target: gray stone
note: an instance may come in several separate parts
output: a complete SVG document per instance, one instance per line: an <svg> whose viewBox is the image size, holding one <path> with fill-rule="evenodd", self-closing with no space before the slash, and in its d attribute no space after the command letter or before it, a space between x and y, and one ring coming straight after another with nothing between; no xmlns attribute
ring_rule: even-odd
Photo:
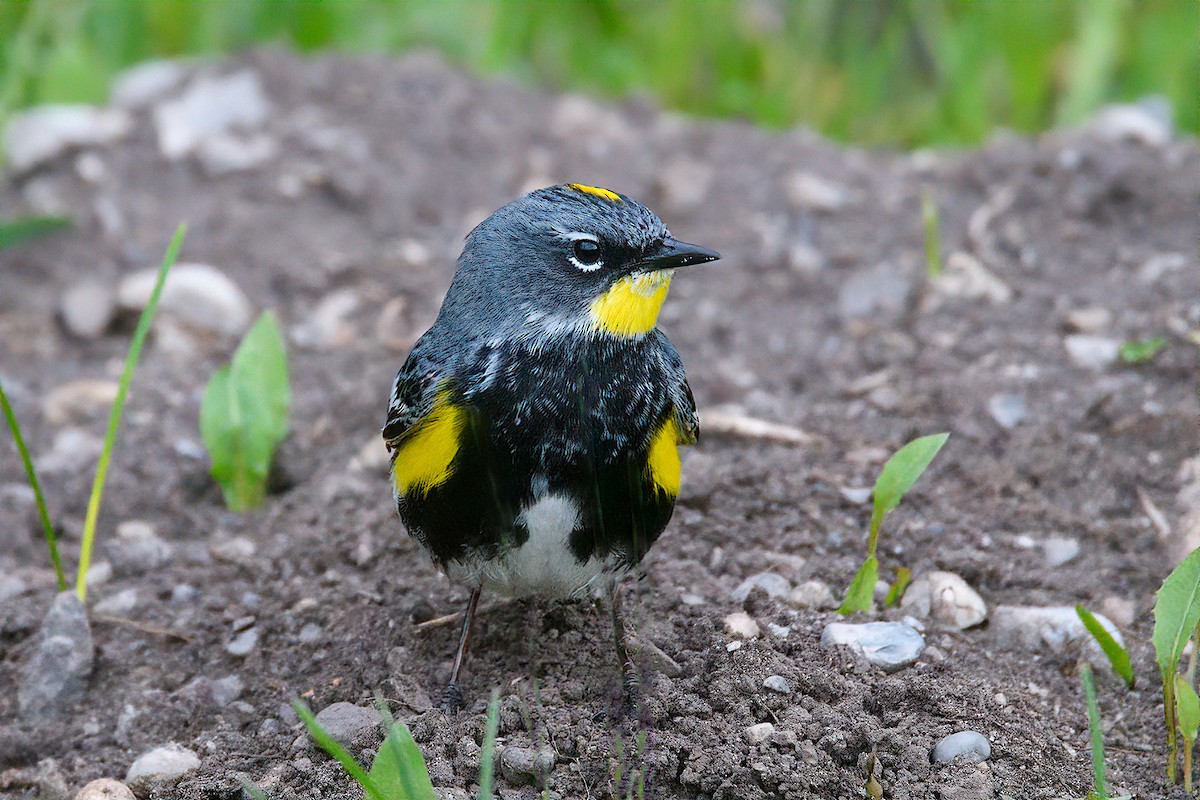
<svg viewBox="0 0 1200 800"><path fill-rule="evenodd" d="M8 166L17 173L22 173L53 160L74 147L104 145L125 136L133 126L130 117L122 110L82 105L44 105L12 115L4 131L4 148Z"/></svg>
<svg viewBox="0 0 1200 800"><path fill-rule="evenodd" d="M251 627L237 634L225 647L226 652L237 657L244 657L254 650L258 641L258 632L256 627Z"/></svg>
<svg viewBox="0 0 1200 800"><path fill-rule="evenodd" d="M183 66L176 61L166 60L156 60L142 63L120 72L114 79L110 95L113 104L129 110L136 110L148 105L175 87L181 80L185 73Z"/></svg>
<svg viewBox="0 0 1200 800"><path fill-rule="evenodd" d="M225 707L239 698L243 690L243 683L237 675L231 675L211 682L211 691L214 704L218 707Z"/></svg>
<svg viewBox="0 0 1200 800"><path fill-rule="evenodd" d="M1047 537L1040 542L1047 564L1052 567L1060 566L1072 560L1079 554L1081 547L1077 539L1065 537Z"/></svg>
<svg viewBox="0 0 1200 800"><path fill-rule="evenodd" d="M969 299L984 299L998 306L1012 301L1013 291L1006 283L988 269L975 257L965 252L957 251L950 255L946 262L944 270L934 279L933 284L936 290L944 295Z"/></svg>
<svg viewBox="0 0 1200 800"><path fill-rule="evenodd" d="M197 146L196 156L206 174L213 177L254 169L267 163L274 158L278 150L278 146L275 140L269 136L260 133L248 135L217 134L204 140Z"/></svg>
<svg viewBox="0 0 1200 800"><path fill-rule="evenodd" d="M0 574L0 602L21 595L29 588L27 582L21 577L10 573Z"/></svg>
<svg viewBox="0 0 1200 800"><path fill-rule="evenodd" d="M155 528L149 523L139 520L128 520L118 524L116 537L108 542L105 549L115 567L133 572L139 572L161 568L170 562L174 554L174 549L170 543L158 537Z"/></svg>
<svg viewBox="0 0 1200 800"><path fill-rule="evenodd" d="M1065 337L1064 343L1069 359L1078 366L1096 371L1103 371L1116 362L1119 354L1120 341L1102 336L1076 334Z"/></svg>
<svg viewBox="0 0 1200 800"><path fill-rule="evenodd" d="M175 265L169 273L160 298L159 311L197 327L228 335L239 335L250 325L253 309L252 304L239 287L220 270L207 264L184 263ZM121 281L117 294L119 304L124 308L136 311L142 310L148 302L157 278L158 269L148 269L131 274Z"/></svg>
<svg viewBox="0 0 1200 800"><path fill-rule="evenodd" d="M1015 393L999 393L992 396L988 402L988 410L994 421L1003 428L1012 429L1026 418L1027 412L1025 401L1022 395Z"/></svg>
<svg viewBox="0 0 1200 800"><path fill-rule="evenodd" d="M101 778L86 784L75 796L74 800L135 800L135 795L127 786L119 781L109 778Z"/></svg>
<svg viewBox="0 0 1200 800"><path fill-rule="evenodd" d="M113 381L99 379L81 378L56 386L45 395L42 402L42 413L46 421L52 425L58 426L85 421L95 413L110 408L118 393L118 383Z"/></svg>
<svg viewBox="0 0 1200 800"><path fill-rule="evenodd" d="M293 327L290 332L292 340L301 347L319 350L329 350L346 344L354 339L354 330L349 321L361 302L358 293L351 289L341 289L326 295L305 317L303 322Z"/></svg>
<svg viewBox="0 0 1200 800"><path fill-rule="evenodd" d="M129 588L108 596L96 603L93 609L96 614L114 616L125 616L137 606L137 589Z"/></svg>
<svg viewBox="0 0 1200 800"><path fill-rule="evenodd" d="M782 694L789 694L793 690L790 684L782 675L772 675L763 680L763 687L772 691Z"/></svg>
<svg viewBox="0 0 1200 800"><path fill-rule="evenodd" d="M351 747L359 747L370 743L381 727L381 718L375 709L361 707L347 702L337 702L323 709L317 715L316 720L328 734L342 744Z"/></svg>
<svg viewBox="0 0 1200 800"><path fill-rule="evenodd" d="M103 440L87 431L76 427L61 428L56 434L50 448L37 457L36 463L39 473L48 474L78 471L81 463L92 462L98 457L103 448Z"/></svg>
<svg viewBox="0 0 1200 800"><path fill-rule="evenodd" d="M114 291L106 284L90 279L84 279L68 288L63 294L60 300L59 311L65 329L74 336L85 339L93 339L102 335L111 323L116 309L116 300Z"/></svg>
<svg viewBox="0 0 1200 800"><path fill-rule="evenodd" d="M837 601L828 585L818 580L808 580L798 585L787 597L788 604L798 608L821 610L835 608Z"/></svg>
<svg viewBox="0 0 1200 800"><path fill-rule="evenodd" d="M1087 127L1100 137L1112 141L1130 141L1157 147L1169 143L1172 136L1172 115L1169 102L1163 97L1150 97L1133 104L1117 104L1106 106L1096 113Z"/></svg>
<svg viewBox="0 0 1200 800"><path fill-rule="evenodd" d="M785 577L773 572L761 572L748 577L732 591L730 595L732 599L739 603L744 602L754 588L760 588L773 598L784 598L791 592L791 584Z"/></svg>
<svg viewBox="0 0 1200 800"><path fill-rule="evenodd" d="M94 649L86 611L76 595L68 590L56 596L39 630L37 642L24 668L18 690L18 705L21 715L27 718L41 718L55 715L64 707L83 695L88 677L93 667Z"/></svg>
<svg viewBox="0 0 1200 800"><path fill-rule="evenodd" d="M895 622L870 622L857 624L847 623L829 623L822 632L821 643L827 647L843 645L851 648L869 663L890 672L898 670L914 663L925 648L924 637L911 626Z"/></svg>
<svg viewBox="0 0 1200 800"><path fill-rule="evenodd" d="M196 753L188 749L172 743L166 746L153 749L138 757L129 768L124 781L135 789L146 789L155 785L173 783L188 773L197 770L200 766L200 761Z"/></svg>
<svg viewBox="0 0 1200 800"><path fill-rule="evenodd" d="M986 760L990 757L991 751L990 744L987 738L978 732L968 730L949 735L941 739L936 745L933 751L933 759L940 763L950 763L961 757L965 762L977 762Z"/></svg>
<svg viewBox="0 0 1200 800"><path fill-rule="evenodd" d="M199 78L176 99L161 104L154 110L154 120L157 131L159 150L168 160L178 160L193 152L205 141L215 136L237 130L253 129L266 121L270 109L257 74L250 70L242 70L231 75Z"/></svg>
<svg viewBox="0 0 1200 800"><path fill-rule="evenodd" d="M931 618L936 621L962 630L982 623L987 617L986 605L978 593L959 576L951 572L934 571L917 577L907 589L901 601L902 610L919 618Z"/></svg>
<svg viewBox="0 0 1200 800"><path fill-rule="evenodd" d="M500 770L506 779L515 784L528 782L543 786L555 764L556 758L553 749L547 747L539 748L531 748L515 746L505 746L499 753Z"/></svg>
<svg viewBox="0 0 1200 800"><path fill-rule="evenodd" d="M758 637L761 631L757 622L747 614L743 612L736 612L729 615L724 618L724 625L727 631L732 634L741 638L750 639Z"/></svg>
<svg viewBox="0 0 1200 800"><path fill-rule="evenodd" d="M769 740L774 733L775 727L771 722L763 722L745 728L743 735L747 742L752 745L757 745Z"/></svg>
<svg viewBox="0 0 1200 800"><path fill-rule="evenodd" d="M1079 618L1073 606L1043 607L1011 606L997 606L993 611L989 629L1003 646L1030 652L1048 651L1063 654L1076 642L1085 642L1090 655L1103 657L1098 645L1094 641ZM1123 643L1123 637L1115 625L1101 614L1095 614L1097 619L1113 636L1117 641Z"/></svg>

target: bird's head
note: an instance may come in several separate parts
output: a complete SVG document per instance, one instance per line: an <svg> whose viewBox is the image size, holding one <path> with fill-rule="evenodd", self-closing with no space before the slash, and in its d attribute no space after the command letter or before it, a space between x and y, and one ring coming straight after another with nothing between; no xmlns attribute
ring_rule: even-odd
<svg viewBox="0 0 1200 800"><path fill-rule="evenodd" d="M593 331L619 337L639 337L653 330L675 269L719 259L717 252L674 239L662 221L642 204L608 190L574 183L536 190L502 207L469 233L443 312L487 319L499 327L518 329L523 337L574 331Z"/></svg>

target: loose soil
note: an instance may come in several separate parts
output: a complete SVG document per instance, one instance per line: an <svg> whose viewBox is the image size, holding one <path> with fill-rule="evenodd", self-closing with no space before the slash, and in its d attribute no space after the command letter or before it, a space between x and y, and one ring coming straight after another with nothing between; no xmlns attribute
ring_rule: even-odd
<svg viewBox="0 0 1200 800"><path fill-rule="evenodd" d="M203 768L155 797L239 798L244 776L280 799L354 796L356 790L332 760L310 746L287 702L300 695L314 708L383 694L414 731L436 786L473 790L487 697L499 691L504 744L553 747L557 764L544 778L551 798L612 798L639 772L651 798L860 798L872 755L885 798L1081 797L1090 786L1087 730L1073 653L1033 653L1002 646L986 625L964 632L931 629L919 663L888 676L818 642L831 610L798 610L758 592L739 605L729 591L763 569L843 590L862 558L869 509L841 491L870 485L888 453L916 435L949 430L949 444L888 523L879 551L884 567L958 572L991 604L1133 606L1125 632L1140 679L1133 692L1100 671L1111 783L1142 798L1184 797L1163 785L1163 724L1150 640L1154 592L1175 561L1178 543L1157 533L1138 491L1163 512L1179 537L1180 465L1197 453L1196 348L1185 336L1200 321L1195 261L1200 149L1192 139L1159 146L1107 141L1085 130L1029 139L1000 135L980 150L895 153L840 147L805 131L766 133L743 123L688 120L634 100L613 106L465 76L433 57L304 59L273 51L195 70L257 70L274 109L264 131L280 144L269 164L221 177L160 157L148 111L123 142L95 151L104 169L69 158L0 184L4 217L55 206L75 219L75 229L0 255L0 371L36 456L48 453L63 426L45 420L41 402L56 387L78 378L115 379L129 339L127 318L92 342L69 337L55 315L62 292L86 277L111 282L155 263L178 222L190 223L183 260L215 265L292 330L332 293L349 291L359 304L334 336L291 348L294 416L275 491L261 510L239 516L224 510L199 448L197 418L204 382L237 342L172 325L152 338L136 377L108 483L96 554L114 569L89 600L137 590L132 611L94 619L98 658L85 698L49 723L17 721L15 689L54 584L15 450L4 444L0 473L0 567L29 585L0 608L0 792L15 797L52 797L56 772L72 791L97 776L121 777L137 755L173 740L199 753ZM441 577L395 519L378 437L391 380L413 338L434 318L465 231L495 208L533 187L566 181L613 187L654 207L680 237L721 250L725 260L678 276L660 323L681 350L701 412L719 408L804 430L807 444L708 434L686 459L679 509L626 599L637 632L679 665L646 659L641 720L622 717L612 703L620 688L606 617L589 603L505 604L485 599L464 681L469 709L451 719L428 707L447 677L457 627L416 624L460 610L467 594ZM947 294L927 281L919 206L925 191L937 200L943 254L966 252L1012 289L1010 299ZM1099 333L1121 341L1166 335L1169 347L1150 365L1078 367L1063 348L1070 312L1089 306L1112 312ZM69 563L76 562L94 450L42 476ZM969 728L988 736L993 755L982 765L933 765L929 754L940 737ZM172 548L163 562L131 557L114 532L127 520L146 520ZM747 609L765 633L731 652L723 617ZM1020 394L1027 416L1009 430L987 411L995 394ZM1078 556L1051 567L1037 543L1050 536L1079 540ZM510 770L497 779L503 798L542 797L532 780ZM205 682L234 674L245 687L237 701L219 705ZM108 409L99 404L65 423L101 438ZM234 657L225 646L249 623L260 636L249 656ZM770 741L750 745L743 730L762 721L776 725ZM761 686L776 673L793 687L787 696Z"/></svg>

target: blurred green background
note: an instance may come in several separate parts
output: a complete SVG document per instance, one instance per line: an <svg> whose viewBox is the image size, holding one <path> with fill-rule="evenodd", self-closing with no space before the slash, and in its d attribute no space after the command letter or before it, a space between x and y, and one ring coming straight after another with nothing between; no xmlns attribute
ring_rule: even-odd
<svg viewBox="0 0 1200 800"><path fill-rule="evenodd" d="M304 51L397 52L420 46L435 46L451 60L479 72L509 74L532 84L618 96L642 91L668 107L700 115L747 118L767 127L806 124L835 139L885 145L972 144L999 127L1031 132L1080 121L1100 105L1155 94L1168 98L1180 129L1200 130L1200 5L1193 0L989 0L918 0L906 2L836 0L716 2L506 3L196 0L0 0L0 111L42 102L103 101L111 77L123 67L148 58L233 52L259 44L283 45Z"/></svg>

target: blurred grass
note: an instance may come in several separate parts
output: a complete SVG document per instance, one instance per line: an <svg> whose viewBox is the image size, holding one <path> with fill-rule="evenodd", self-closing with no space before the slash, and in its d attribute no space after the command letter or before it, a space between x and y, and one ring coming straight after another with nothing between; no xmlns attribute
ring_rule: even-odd
<svg viewBox="0 0 1200 800"><path fill-rule="evenodd" d="M1168 98L1182 130L1200 130L1200 49L1197 45L1200 5L1190 0L1055 0L876 2L750 0L746 2L484 3L363 2L276 0L195 3L182 0L3 0L0 4L0 110L41 102L104 100L111 77L123 67L148 58L232 52L261 43L286 45L304 51L397 52L423 45L439 48L449 59L483 73L504 73L535 84L615 95L644 91L668 107L703 115L747 118L771 128L803 123L837 139L892 145L971 144L1000 127L1030 132L1079 121L1101 104L1159 94Z"/></svg>

